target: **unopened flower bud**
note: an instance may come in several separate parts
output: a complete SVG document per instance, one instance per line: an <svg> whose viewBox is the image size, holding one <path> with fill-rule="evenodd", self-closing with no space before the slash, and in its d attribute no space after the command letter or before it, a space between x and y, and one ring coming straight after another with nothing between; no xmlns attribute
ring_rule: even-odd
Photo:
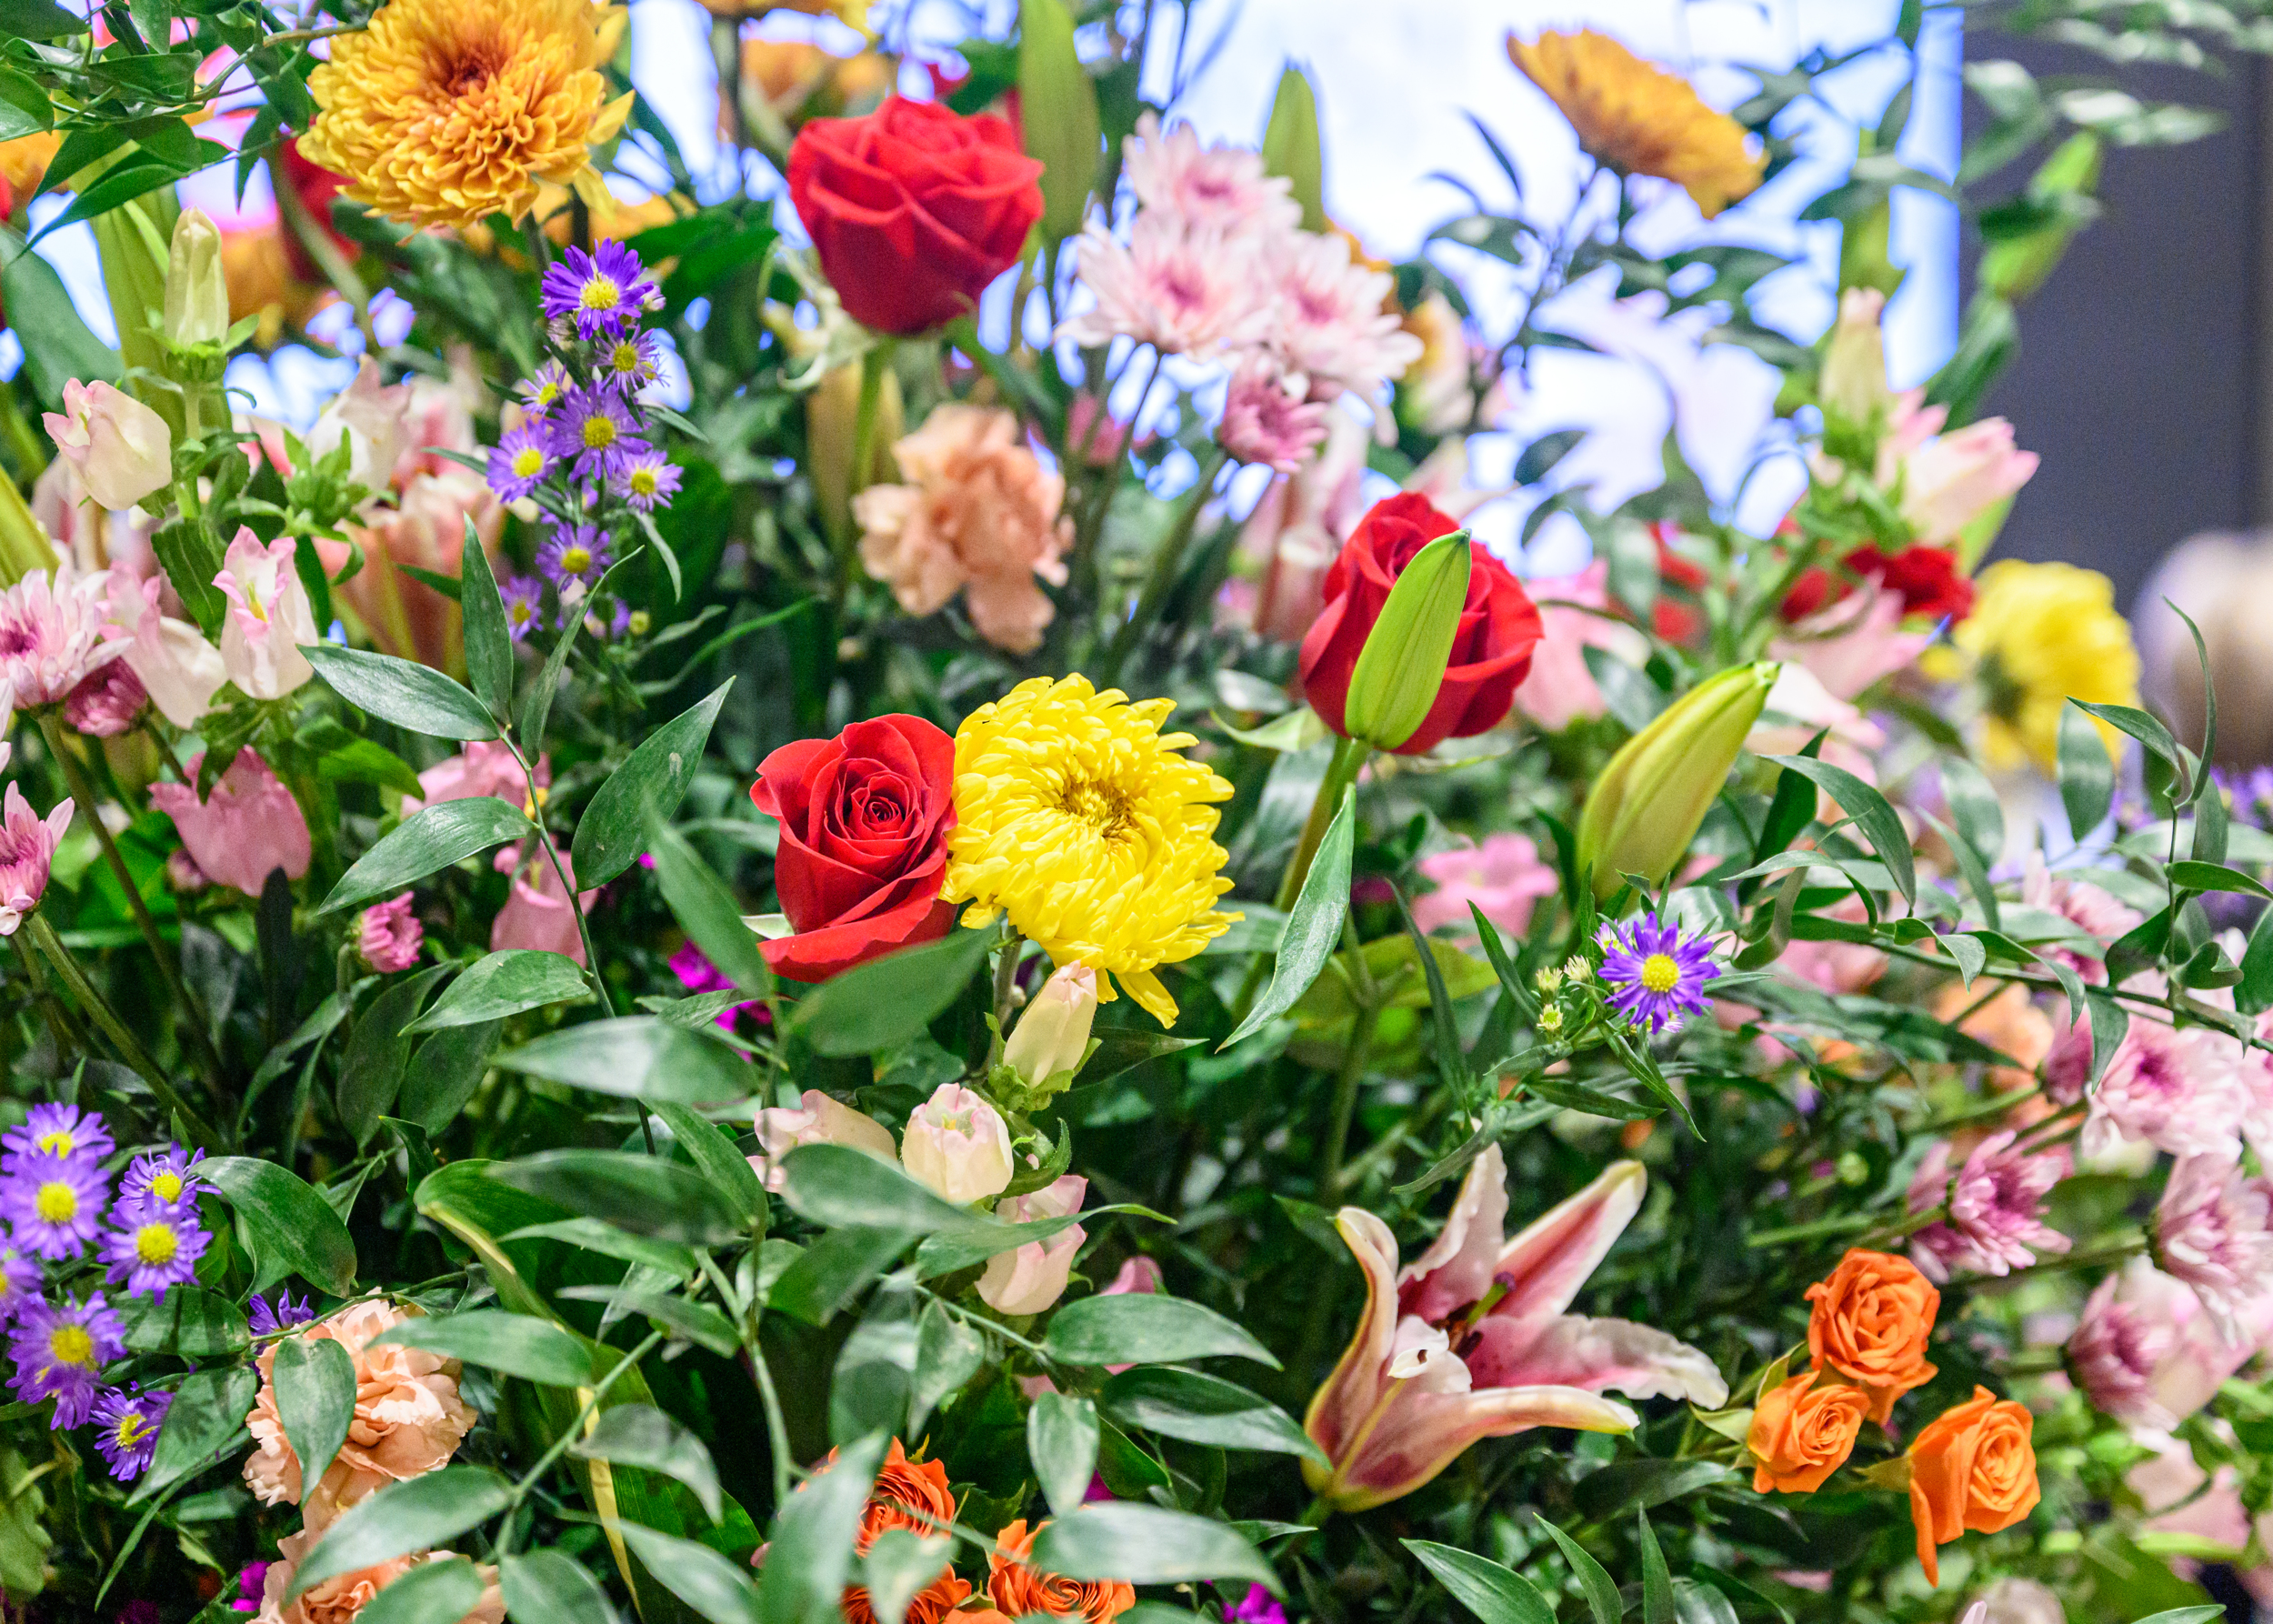
<svg viewBox="0 0 2273 1624"><path fill-rule="evenodd" d="M757 1112L755 1126L762 1151L747 1158L769 1190L780 1191L786 1179L781 1162L795 1148L812 1144L832 1144L848 1147L883 1161L895 1163L898 1160L889 1130L873 1118L817 1089L806 1089L796 1108L770 1107Z"/></svg>
<svg viewBox="0 0 2273 1624"><path fill-rule="evenodd" d="M1414 736L1428 715L1443 682L1467 596L1472 561L1469 532L1462 529L1429 542L1399 574L1356 661L1345 706L1344 728L1347 736L1382 749L1395 750Z"/></svg>
<svg viewBox="0 0 2273 1624"><path fill-rule="evenodd" d="M1551 1038L1560 1033L1564 1024L1564 1018L1559 1007L1551 1004L1543 1007L1537 1021L1537 1028L1541 1035Z"/></svg>
<svg viewBox="0 0 2273 1624"><path fill-rule="evenodd" d="M1578 833L1577 866L1600 900L1616 892L1628 873L1655 883L1669 875L1687 851L1763 708L1780 668L1775 662L1759 662L1722 671L1677 701L1618 750L1595 782L1584 805Z"/></svg>
<svg viewBox="0 0 2273 1624"><path fill-rule="evenodd" d="M164 294L164 332L175 346L219 345L230 327L228 290L223 268L221 234L205 212L193 206L179 216L173 234Z"/></svg>
<svg viewBox="0 0 2273 1624"><path fill-rule="evenodd" d="M124 511L172 480L172 444L167 424L154 409L103 381L90 385L71 379L64 387L64 412L44 414L43 423L62 456L75 465L94 502L106 510Z"/></svg>
<svg viewBox="0 0 2273 1624"><path fill-rule="evenodd" d="M1076 963L1061 967L1048 978L1019 1020L1006 1047L1003 1060L1029 1086L1040 1086L1054 1077L1077 1068L1086 1053L1098 1001L1096 972L1090 966Z"/></svg>
<svg viewBox="0 0 2273 1624"><path fill-rule="evenodd" d="M901 1159L906 1172L950 1202L964 1206L1004 1190L1014 1174L1007 1127L991 1104L976 1091L954 1083L944 1084L911 1115L902 1138Z"/></svg>
<svg viewBox="0 0 2273 1624"><path fill-rule="evenodd" d="M388 901L367 907L357 918L356 952L367 967L381 974L392 974L410 967L418 958L423 943L423 926L414 912L414 893L406 891Z"/></svg>
<svg viewBox="0 0 2273 1624"><path fill-rule="evenodd" d="M1889 402L1881 319L1886 296L1875 288L1850 287L1842 294L1837 318L1827 338L1817 391L1820 404L1857 424L1866 424Z"/></svg>

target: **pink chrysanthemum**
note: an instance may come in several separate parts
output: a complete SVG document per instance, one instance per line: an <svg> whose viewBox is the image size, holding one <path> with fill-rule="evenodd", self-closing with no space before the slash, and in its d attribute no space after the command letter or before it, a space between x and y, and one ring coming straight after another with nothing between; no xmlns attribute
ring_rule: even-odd
<svg viewBox="0 0 2273 1624"><path fill-rule="evenodd" d="M2022 899L2025 904L2057 913L2102 942L2113 943L2140 923L2143 916L2095 885L2082 879L2051 874L2038 856L2032 856L2023 881ZM2102 959L2068 947L2054 947L2048 949L2054 957L2070 965L2085 980L2100 984L2107 978Z"/></svg>
<svg viewBox="0 0 2273 1624"><path fill-rule="evenodd" d="M0 678L12 687L16 705L34 707L60 703L92 673L126 646L127 639L106 628L108 570L82 575L67 559L58 564L52 576L35 571L0 593Z"/></svg>
<svg viewBox="0 0 2273 1624"><path fill-rule="evenodd" d="M1104 345L1119 336L1155 346L1165 352L1207 359L1261 337L1268 316L1256 256L1238 241L1212 236L1188 236L1167 217L1139 216L1124 246L1102 224L1093 222L1079 242L1079 274L1097 301L1093 308L1061 324L1058 335L1084 345Z"/></svg>
<svg viewBox="0 0 2273 1624"><path fill-rule="evenodd" d="M2072 1170L2064 1148L2027 1155L2012 1149L2017 1135L2008 1129L1986 1138L1953 1174L1948 1141L1934 1144L1918 1168L1908 1192L1908 1209L1918 1214L1948 1201L1949 1218L1918 1232L1912 1239L1912 1258L1922 1272L1937 1281L1946 1280L1954 1268L1998 1276L2033 1265L2038 1252L2066 1252L2070 1239L2043 1224L2041 1216L2044 1195Z"/></svg>
<svg viewBox="0 0 2273 1624"><path fill-rule="evenodd" d="M2162 1270L2189 1286L2228 1340L2242 1340L2245 1321L2273 1297L2273 1186L2244 1173L2233 1159L2199 1154L2182 1158L2172 1169L2154 1219L2155 1257Z"/></svg>
<svg viewBox="0 0 2273 1624"><path fill-rule="evenodd" d="M2238 1127L2246 1111L2235 1070L2210 1049L2220 1039L2206 1028L2180 1031L2153 1021L2133 1020L2092 1097L2079 1144L2086 1157L2102 1156L2128 1142L2144 1140L2175 1156L2216 1155L2230 1158L2239 1151Z"/></svg>
<svg viewBox="0 0 2273 1624"><path fill-rule="evenodd" d="M414 893L406 891L392 899L365 908L358 918L357 950L364 961L374 970L385 975L406 969L416 962L423 944L423 926L413 911Z"/></svg>
<svg viewBox="0 0 2273 1624"><path fill-rule="evenodd" d="M1301 206L1292 199L1290 180L1265 173L1259 152L1219 145L1203 147L1189 124L1179 124L1163 136L1156 114L1142 115L1133 135L1125 145L1124 172L1141 207L1193 233L1212 232L1228 236L1292 231L1301 225Z"/></svg>
<svg viewBox="0 0 2273 1624"><path fill-rule="evenodd" d="M1264 464L1280 474L1294 475L1311 457L1327 436L1328 404L1307 400L1299 390L1290 391L1277 368L1260 357L1251 357L1232 376L1217 436L1227 451L1240 462Z"/></svg>
<svg viewBox="0 0 2273 1624"><path fill-rule="evenodd" d="M65 797L43 820L34 812L13 780L6 787L5 802L0 804L0 936L12 936L38 903L48 881L54 853L71 822L74 802Z"/></svg>
<svg viewBox="0 0 2273 1624"><path fill-rule="evenodd" d="M75 731L87 737L108 737L119 736L132 727L150 700L145 687L124 658L115 658L96 668L70 691L65 700L65 721Z"/></svg>
<svg viewBox="0 0 2273 1624"><path fill-rule="evenodd" d="M1353 260L1349 243L1342 237L1295 232L1268 239L1261 257L1273 298L1264 345L1287 372L1307 378L1312 398L1330 397L1347 388L1370 398L1421 356L1423 346L1386 306L1393 278Z"/></svg>

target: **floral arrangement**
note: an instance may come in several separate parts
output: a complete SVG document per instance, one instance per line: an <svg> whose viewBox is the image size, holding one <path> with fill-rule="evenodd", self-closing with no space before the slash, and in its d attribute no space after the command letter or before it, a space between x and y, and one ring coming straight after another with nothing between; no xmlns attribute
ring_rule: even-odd
<svg viewBox="0 0 2273 1624"><path fill-rule="evenodd" d="M1570 125L1579 182L1567 219L1475 210L1389 266L1327 217L1313 93L1289 71L1259 148L1205 144L1139 71L1173 9L1022 0L1013 39L971 38L918 98L890 21L824 0L856 54L757 35L715 0L720 122L736 184L700 183L626 76L626 12L572 0L65 6L7 0L0 58L0 297L23 362L0 395L0 679L11 717L0 845L0 1592L23 1619L1007 1624L1858 1620L2198 1624L2273 1585L2273 837L2259 781L2140 703L2131 634L2096 574L1984 556L2037 461L1980 404L2028 300L2089 217L2104 149L2198 134L2196 115L1990 63L1961 199L1988 243L1958 355L1920 387L1890 386L1882 336L1892 192L1953 187L1899 161L1907 89L1807 216L1838 236L1837 319L1812 343L1761 323L1750 295L1787 261L1712 235L1797 156L1829 57L1765 74L1733 112L1593 31L1510 38L1507 95L1543 95ZM1793 493L1780 524L1748 532L1667 438L1664 484L1611 508L1556 475L1577 434L1530 443L1506 490L1472 486L1467 437L1502 424L1577 289L1608 287L1638 318L1750 350L1782 378L1757 467ZM303 426L248 412L238 366L293 344L357 355L353 378ZM2203 55L2168 22L2077 3L2006 17L2133 60ZM30 237L89 221L120 339L98 343ZM272 179L275 224L223 231L175 184L227 162ZM1593 561L1560 577L1522 566L1549 520L1584 530ZM1449 266L1511 285L1513 328L1488 326ZM1978 177L2043 147L2020 193L1989 200ZM1508 151L1477 125L1511 182L1568 154ZM1912 61L1918 10L1878 49Z"/></svg>

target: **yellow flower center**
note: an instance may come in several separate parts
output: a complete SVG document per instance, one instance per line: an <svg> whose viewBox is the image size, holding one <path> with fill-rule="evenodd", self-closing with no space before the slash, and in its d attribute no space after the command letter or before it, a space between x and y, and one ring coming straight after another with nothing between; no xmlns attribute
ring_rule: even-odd
<svg viewBox="0 0 2273 1624"><path fill-rule="evenodd" d="M131 1409L120 1418L115 1428L114 1439L116 1446L122 1449L133 1449L152 1430L149 1419L141 1409Z"/></svg>
<svg viewBox="0 0 2273 1624"><path fill-rule="evenodd" d="M64 1224L73 1221L78 1216L79 1201L75 1189L69 1184L58 1181L41 1184L35 1195L35 1208L40 1219L47 1224Z"/></svg>
<svg viewBox="0 0 2273 1624"><path fill-rule="evenodd" d="M560 385L556 381L548 380L538 386L534 396L534 404L541 408L549 406L558 399L561 393Z"/></svg>
<svg viewBox="0 0 2273 1624"><path fill-rule="evenodd" d="M1121 834L1127 826L1129 810L1126 799L1108 786L1077 781L1066 786L1061 799L1061 807L1069 815L1093 827L1100 838L1110 839Z"/></svg>
<svg viewBox="0 0 2273 1624"><path fill-rule="evenodd" d="M626 375L634 374L639 370L641 363L641 356L636 345L628 341L617 343L611 353L611 366L616 371Z"/></svg>
<svg viewBox="0 0 2273 1624"><path fill-rule="evenodd" d="M651 496L656 493L658 480L654 469L644 466L632 471L629 482L631 491L636 496Z"/></svg>
<svg viewBox="0 0 2273 1624"><path fill-rule="evenodd" d="M586 449L605 449L613 444L616 436L616 426L612 418L603 414L586 417L582 429L582 441Z"/></svg>
<svg viewBox="0 0 2273 1624"><path fill-rule="evenodd" d="M50 1358L55 1364L91 1367L95 1359L95 1345L90 1333L82 1327L67 1324L55 1328L49 1334Z"/></svg>
<svg viewBox="0 0 2273 1624"><path fill-rule="evenodd" d="M1640 980L1644 989L1656 994L1665 994L1673 990L1680 979L1680 969L1676 958L1659 952L1646 958L1641 967Z"/></svg>
<svg viewBox="0 0 2273 1624"><path fill-rule="evenodd" d="M45 1153L69 1155L75 1148L75 1138L68 1129L57 1129L42 1136L36 1141L38 1148Z"/></svg>
<svg viewBox="0 0 2273 1624"><path fill-rule="evenodd" d="M534 477L542 472L545 459L542 449L535 446L526 446L517 452L513 459L512 467L516 477L525 478Z"/></svg>
<svg viewBox="0 0 2273 1624"><path fill-rule="evenodd" d="M525 625L533 623L536 618L536 611L533 606L525 601L517 600L508 606L508 618L514 625Z"/></svg>
<svg viewBox="0 0 2273 1624"><path fill-rule="evenodd" d="M604 312L615 310L621 302L621 290L614 280L603 275L596 274L584 285L579 296L579 304L586 311Z"/></svg>
<svg viewBox="0 0 2273 1624"><path fill-rule="evenodd" d="M184 1181L180 1175L169 1171L158 1174L152 1180L150 1189L163 1201L170 1203L178 1199L183 1192Z"/></svg>
<svg viewBox="0 0 2273 1624"><path fill-rule="evenodd" d="M173 1262L179 1249L179 1238L170 1226L155 1222L140 1226L135 1233L135 1245L137 1259L145 1265L161 1266Z"/></svg>
<svg viewBox="0 0 2273 1624"><path fill-rule="evenodd" d="M581 575L592 566L593 558L591 551L586 547L572 545L564 548L560 556L560 565L564 571L570 574Z"/></svg>

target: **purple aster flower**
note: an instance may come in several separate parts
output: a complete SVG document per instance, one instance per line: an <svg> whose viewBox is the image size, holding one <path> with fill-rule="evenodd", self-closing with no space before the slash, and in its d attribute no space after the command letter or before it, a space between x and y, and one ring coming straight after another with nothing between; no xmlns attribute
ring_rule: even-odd
<svg viewBox="0 0 2273 1624"><path fill-rule="evenodd" d="M109 1187L92 1153L73 1155L37 1153L21 1158L0 1187L0 1218L5 1218L18 1246L45 1259L75 1258L95 1236L109 1198Z"/></svg>
<svg viewBox="0 0 2273 1624"><path fill-rule="evenodd" d="M651 304L659 304L659 295L636 254L620 242L604 241L594 254L572 247L546 271L541 286L542 308L548 320L573 321L580 337L587 341L626 331Z"/></svg>
<svg viewBox="0 0 2273 1624"><path fill-rule="evenodd" d="M534 376L522 381L516 387L523 399L540 420L563 399L574 386L573 380L561 362L556 359L546 362Z"/></svg>
<svg viewBox="0 0 2273 1624"><path fill-rule="evenodd" d="M616 598L612 611L605 620L596 611L587 612L583 622L586 629L595 638L607 641L620 640L630 629L633 612L628 604Z"/></svg>
<svg viewBox="0 0 2273 1624"><path fill-rule="evenodd" d="M164 1150L136 1156L120 1183L120 1201L146 1201L171 1208L191 1200L212 1187L194 1171L205 1154L202 1149L188 1154L178 1145L169 1145Z"/></svg>
<svg viewBox="0 0 2273 1624"><path fill-rule="evenodd" d="M626 402L611 389L596 386L572 390L551 418L552 449L556 458L573 459L572 471L577 477L609 477L632 456L647 448Z"/></svg>
<svg viewBox="0 0 2273 1624"><path fill-rule="evenodd" d="M253 1336L274 1335L295 1326L311 1322L315 1317L312 1308L305 1298L295 1304L287 1288L280 1288L273 1305L266 1299L255 1295L248 1301L248 1326Z"/></svg>
<svg viewBox="0 0 2273 1624"><path fill-rule="evenodd" d="M509 635L515 642L522 641L533 631L541 628L544 623L542 606L543 583L534 576L509 576L500 586Z"/></svg>
<svg viewBox="0 0 2273 1624"><path fill-rule="evenodd" d="M1654 911L1623 927L1606 924L1597 937L1605 953L1600 977L1611 991L1610 1005L1634 1025L1653 1034L1677 1027L1685 1015L1705 1011L1708 1004L1702 991L1705 983L1719 975L1708 940L1701 935L1684 941L1677 927L1660 925Z"/></svg>
<svg viewBox="0 0 2273 1624"><path fill-rule="evenodd" d="M611 559L612 538L591 523L571 526L556 523L547 539L540 546L536 558L539 570L558 587L565 588L571 580L589 586L604 572Z"/></svg>
<svg viewBox="0 0 2273 1624"><path fill-rule="evenodd" d="M15 1368L8 1384L23 1402L35 1404L51 1398L56 1401L52 1427L59 1429L77 1427L86 1420L95 1401L102 1366L125 1353L124 1324L98 1292L82 1302L35 1299L20 1312L12 1331L9 1350Z"/></svg>
<svg viewBox="0 0 2273 1624"><path fill-rule="evenodd" d="M601 381L631 397L658 375L658 343L652 335L632 332L620 334L604 342L594 360L595 370Z"/></svg>
<svg viewBox="0 0 2273 1624"><path fill-rule="evenodd" d="M515 502L529 496L552 469L553 458L547 426L542 419L526 422L506 433L489 454L486 478L489 486L503 501Z"/></svg>
<svg viewBox="0 0 2273 1624"><path fill-rule="evenodd" d="M102 1392L94 1405L92 1418L99 1429L95 1445L109 1465L112 1477L119 1482L132 1482L149 1467L160 1430L174 1397L170 1391L141 1392L131 1386Z"/></svg>
<svg viewBox="0 0 2273 1624"><path fill-rule="evenodd" d="M10 1241L0 1245L0 1327L12 1319L26 1302L38 1297L43 1288L44 1273L41 1264Z"/></svg>
<svg viewBox="0 0 2273 1624"><path fill-rule="evenodd" d="M97 1256L110 1267L107 1278L113 1284L125 1283L130 1295L150 1294L162 1302L166 1288L193 1281L195 1265L211 1240L194 1213L151 1202L122 1204L114 1216L114 1226L103 1238Z"/></svg>
<svg viewBox="0 0 2273 1624"><path fill-rule="evenodd" d="M37 1153L72 1156L85 1151L90 1161L97 1161L115 1149L114 1139L98 1114L66 1104L43 1104L31 1107L26 1123L0 1134L0 1146L7 1152L1 1164L10 1172L22 1165L25 1158Z"/></svg>
<svg viewBox="0 0 2273 1624"><path fill-rule="evenodd" d="M613 490L636 510L644 513L668 506L679 487L682 473L657 450L648 449L627 457L611 481Z"/></svg>

